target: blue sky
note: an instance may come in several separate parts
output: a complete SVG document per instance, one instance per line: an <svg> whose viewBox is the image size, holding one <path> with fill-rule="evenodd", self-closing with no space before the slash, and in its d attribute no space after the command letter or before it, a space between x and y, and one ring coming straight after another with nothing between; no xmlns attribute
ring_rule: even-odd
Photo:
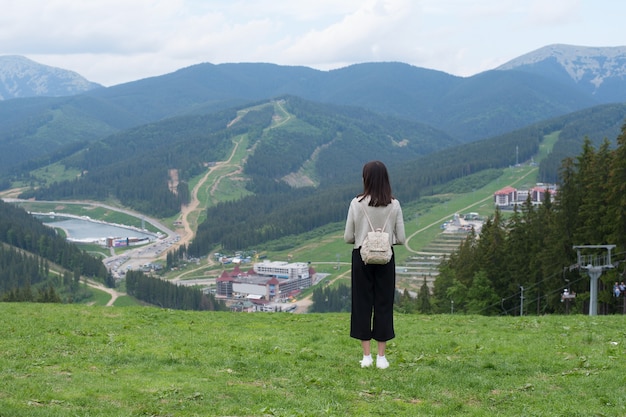
<svg viewBox="0 0 626 417"><path fill-rule="evenodd" d="M41 63L75 71L92 81L108 86L171 72L197 63L252 62L267 62L285 65L300 65L326 70L364 62L397 61L461 76L469 76L498 66L512 59L546 45L558 43L583 46L626 46L626 31L621 29L626 11L626 2L608 0L279 0L5 0L0 15L0 55L22 55Z"/></svg>

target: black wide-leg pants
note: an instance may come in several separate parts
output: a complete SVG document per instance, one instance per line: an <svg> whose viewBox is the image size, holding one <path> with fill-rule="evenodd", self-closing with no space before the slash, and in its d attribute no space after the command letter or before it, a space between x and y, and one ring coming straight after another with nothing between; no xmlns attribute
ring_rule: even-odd
<svg viewBox="0 0 626 417"><path fill-rule="evenodd" d="M362 260L358 249L354 249L352 253L352 261L351 282L352 302L350 336L360 340L367 340L386 341L395 338L393 319L393 305L395 293L395 255L391 258L390 262L384 265L366 265Z"/></svg>

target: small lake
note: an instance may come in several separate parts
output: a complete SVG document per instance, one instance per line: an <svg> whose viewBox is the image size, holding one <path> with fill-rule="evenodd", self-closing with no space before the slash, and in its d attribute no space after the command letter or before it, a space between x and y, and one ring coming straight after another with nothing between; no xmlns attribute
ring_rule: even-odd
<svg viewBox="0 0 626 417"><path fill-rule="evenodd" d="M105 239L109 237L115 237L126 238L130 237L155 239L155 235L150 233L143 232L110 224L90 221L85 219L65 218L57 215L53 218L46 216L36 216L48 226L64 229L68 238L74 240L90 240Z"/></svg>

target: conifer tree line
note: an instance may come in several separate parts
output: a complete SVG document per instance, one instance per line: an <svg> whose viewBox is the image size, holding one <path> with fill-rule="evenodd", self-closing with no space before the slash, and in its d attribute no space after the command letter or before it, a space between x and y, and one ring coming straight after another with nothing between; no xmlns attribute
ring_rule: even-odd
<svg viewBox="0 0 626 417"><path fill-rule="evenodd" d="M442 262L432 295L425 282L415 298L406 291L396 294L395 310L404 313L461 313L489 315L549 314L570 312L584 313L588 311L589 293L589 276L577 264L577 254L573 247L583 245L617 245L612 253L613 268L604 272L599 283L599 314L626 313L626 298L613 296L612 283L626 281L626 124L613 149L606 139L596 149L589 138L584 139L581 152L578 156L564 159L561 165L559 187L554 200L548 195L542 205L532 206L530 199L507 215L498 209L484 224L479 235L472 231L456 252ZM312 311L347 311L349 304L337 302L347 299L340 288L318 288L314 293ZM577 296L569 305L560 298L565 289Z"/></svg>
<svg viewBox="0 0 626 417"><path fill-rule="evenodd" d="M339 312L349 312L351 309L351 290L347 285L341 284L336 287L324 286L317 286L314 290L312 296L312 302L308 312L316 313Z"/></svg>
<svg viewBox="0 0 626 417"><path fill-rule="evenodd" d="M60 302L61 300L52 285L39 285L46 282L49 277L49 267L48 263L33 255L29 255L5 244L0 244L0 301L16 302L20 301L37 302Z"/></svg>
<svg viewBox="0 0 626 417"><path fill-rule="evenodd" d="M20 198L34 198L46 200L71 199L94 199L102 201L113 196L121 201L124 205L146 214L162 217L168 217L178 212L181 206L190 202L189 180L205 170L204 163L224 159L232 144L231 139L241 128L225 130L228 121L236 117L236 112L231 110L215 114L181 117L139 127L110 136L105 140L92 143L83 151L61 160L66 167L76 169L83 173L78 178L53 183L46 186L34 187L21 194ZM180 181L175 191L170 190L168 183L168 169L177 169ZM243 120L241 126L249 126Z"/></svg>
<svg viewBox="0 0 626 417"><path fill-rule="evenodd" d="M87 292L80 284L81 274L112 286L112 278L101 260L83 251L57 234L55 230L46 226L22 209L0 200L0 299L5 301L75 302L88 296ZM65 273L53 273L50 269L50 262L65 268Z"/></svg>
<svg viewBox="0 0 626 417"><path fill-rule="evenodd" d="M49 262L38 256L30 254L5 244L0 244L0 301L7 302L32 302L55 303L70 303L89 298L91 294L84 284L80 283L80 274L76 271L72 273L66 270L62 273L55 273L50 270Z"/></svg>
<svg viewBox="0 0 626 417"><path fill-rule="evenodd" d="M13 205L0 200L0 241L44 258L71 271L77 271L79 274L93 278L101 282L106 283L108 273L101 260L87 253L57 234L55 230L45 225L22 209Z"/></svg>
<svg viewBox="0 0 626 417"><path fill-rule="evenodd" d="M314 289L312 296L312 303L308 311L312 313L347 312L351 312L351 288L345 284L341 284L333 287L327 286L319 286ZM407 291L409 290L400 291L396 290L394 304L394 310L401 313L410 314L416 313L427 314L432 313L431 298L430 292L427 283L424 282L416 298Z"/></svg>
<svg viewBox="0 0 626 417"><path fill-rule="evenodd" d="M201 289L194 287L189 287L182 285L178 285L172 282L148 276L142 272L132 270L127 272L126 279L127 293L144 302L164 308L183 310L210 311L223 311L227 309L224 303L218 300L211 294L204 294Z"/></svg>
<svg viewBox="0 0 626 417"><path fill-rule="evenodd" d="M542 205L535 207L528 201L507 217L499 209L485 223L479 236L471 232L456 252L442 263L433 294L434 312L447 312L453 302L455 311L489 315L562 313L566 307L561 298L564 289L577 293L569 311L588 312L589 278L586 272L577 265L577 253L573 246L590 245L616 245L612 254L613 268L604 272L599 283L599 314L624 313L624 300L612 296L613 282L625 280L626 222L626 125L624 125L614 148L606 138L596 149L589 138L585 138L581 152L578 156L564 159L561 166L558 192L553 200L548 196Z"/></svg>

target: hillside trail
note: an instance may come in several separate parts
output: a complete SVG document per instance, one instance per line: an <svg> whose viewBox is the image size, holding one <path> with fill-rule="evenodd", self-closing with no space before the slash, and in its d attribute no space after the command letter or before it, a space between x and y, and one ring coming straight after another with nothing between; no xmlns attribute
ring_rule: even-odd
<svg viewBox="0 0 626 417"><path fill-rule="evenodd" d="M0 199L13 199L11 198L17 199L22 192L28 189L27 187L22 187L20 188L15 188L7 190L0 192Z"/></svg>
<svg viewBox="0 0 626 417"><path fill-rule="evenodd" d="M412 249L409 243L411 239L420 233L432 227L438 225L449 218L455 213L449 213L437 220L417 230L409 236L407 238L405 244L406 249L410 252L419 255L420 251ZM460 212L464 212L489 200L493 199L493 195L490 195L465 207L459 210ZM537 169L532 169L525 174L520 177L516 180L509 184L509 186L513 186L523 180L532 173L536 173Z"/></svg>
<svg viewBox="0 0 626 417"><path fill-rule="evenodd" d="M118 297L122 296L127 294L116 291L115 289L109 288L98 282L89 279L85 279L86 284L91 287L104 292L108 293L112 298L107 302L106 306L108 307L113 306Z"/></svg>
<svg viewBox="0 0 626 417"><path fill-rule="evenodd" d="M83 276L80 277L88 286L107 293L111 296L111 299L107 302L106 306L108 307L113 306L118 297L126 295L126 293L119 292L114 289L106 287L101 283L88 278ZM62 275L62 273L56 270L52 269L51 268L50 272L56 275ZM62 267L58 267L59 269Z"/></svg>
<svg viewBox="0 0 626 417"><path fill-rule="evenodd" d="M217 162L207 170L205 174L194 187L191 193L191 200L188 204L181 207L180 221L183 227L184 232L181 235L181 237L176 246L172 246L175 248L179 247L184 244L188 244L195 237L195 231L191 226L190 216L199 210L200 204L198 197L198 192L205 184L212 173L218 169L231 164L233 158L237 151L241 141L233 141L234 145L228 160ZM216 185L222 178L233 174L234 173L230 173L218 178L212 186L211 193L215 190Z"/></svg>
<svg viewBox="0 0 626 417"><path fill-rule="evenodd" d="M173 249L180 247L180 245L187 244L195 237L195 231L192 227L190 219L191 215L200 209L200 202L198 198L198 193L201 188L205 186L211 174L219 168L231 167L236 169L217 177L210 186L209 193L210 197L214 195L223 179L241 174L243 171L244 157L243 160L232 162L242 142L242 137L238 140L233 140L234 146L227 160L216 162L205 174L192 190L191 195L191 200L189 204L181 208L180 222L183 227L184 234ZM292 116L283 107L283 101L277 101L276 104L284 117L280 118L271 128L276 128L291 120ZM206 266L200 266L200 267L188 270L172 278L174 282L180 280L185 276L206 268ZM228 127L230 127L242 119L247 111L242 111L236 118L229 122ZM210 255L207 256L207 261L210 266L216 263ZM160 259L164 259L166 255L162 255ZM249 150L252 152L256 146Z"/></svg>

